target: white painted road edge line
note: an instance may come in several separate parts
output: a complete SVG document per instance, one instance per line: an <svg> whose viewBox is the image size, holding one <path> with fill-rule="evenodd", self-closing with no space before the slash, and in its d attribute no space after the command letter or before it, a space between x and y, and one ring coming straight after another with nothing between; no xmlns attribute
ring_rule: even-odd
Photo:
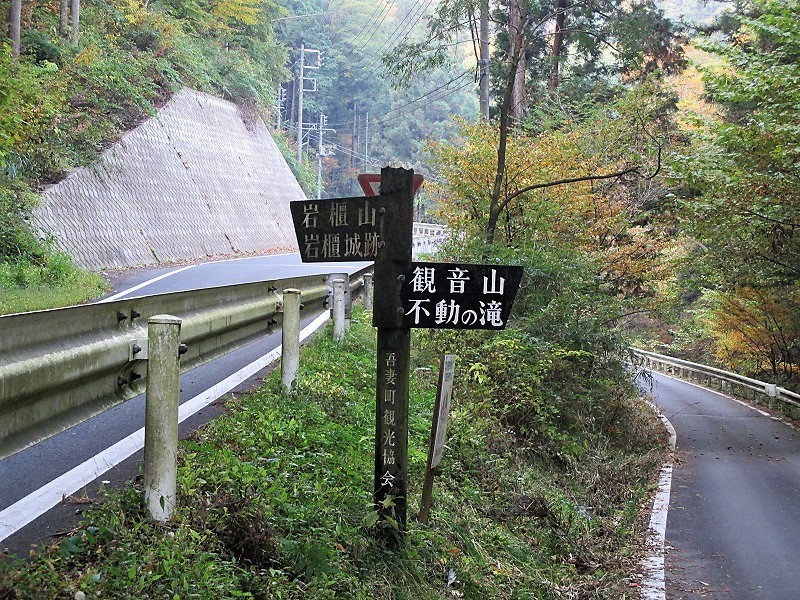
<svg viewBox="0 0 800 600"><path fill-rule="evenodd" d="M669 462L662 466L658 484L658 488L653 503L647 539L647 545L649 553L642 561L641 565L644 573L644 578L641 591L641 597L645 600L664 600L666 596L665 575L665 536L671 488L672 471L673 467L672 462L676 445L676 432L671 423L654 404L649 403L658 414L669 434L670 456Z"/></svg>
<svg viewBox="0 0 800 600"><path fill-rule="evenodd" d="M0 512L0 542L12 535L55 506L66 497L73 494L141 449L144 444L144 428L142 428L42 487L16 502ZM276 360L281 356L282 346L279 347L241 369L209 389L180 405L179 410L179 422L183 421L228 392ZM329 313L325 311L300 332L301 341L305 340L325 323L329 318Z"/></svg>
<svg viewBox="0 0 800 600"><path fill-rule="evenodd" d="M98 301L97 303L105 303L114 301L156 282L176 274L198 266L199 265L190 265L163 274L154 278L148 280L130 288Z"/></svg>

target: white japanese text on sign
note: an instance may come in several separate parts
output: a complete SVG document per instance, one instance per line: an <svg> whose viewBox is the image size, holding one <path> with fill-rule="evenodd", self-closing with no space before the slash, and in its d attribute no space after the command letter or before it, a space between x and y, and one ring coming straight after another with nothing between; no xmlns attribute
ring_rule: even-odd
<svg viewBox="0 0 800 600"><path fill-rule="evenodd" d="M483 329L501 329L505 327L521 276L522 269L518 267L432 263L413 263L412 269L403 286L401 293L405 326L410 327Z"/></svg>

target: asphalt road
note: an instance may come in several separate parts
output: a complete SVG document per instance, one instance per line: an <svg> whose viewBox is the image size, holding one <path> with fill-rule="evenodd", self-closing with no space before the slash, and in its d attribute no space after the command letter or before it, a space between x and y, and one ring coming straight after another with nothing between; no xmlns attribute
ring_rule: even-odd
<svg viewBox="0 0 800 600"><path fill-rule="evenodd" d="M800 598L800 436L797 430L756 409L714 392L654 373L653 395L657 404L678 432L666 534L666 595L669 600L704 598L743 600L796 600Z"/></svg>
<svg viewBox="0 0 800 600"><path fill-rule="evenodd" d="M167 268L143 269L134 269L111 273L111 282L115 291L105 299L127 298L212 287L281 279L309 275L347 272L352 273L370 264L366 262L302 263L298 253L249 257Z"/></svg>
<svg viewBox="0 0 800 600"><path fill-rule="evenodd" d="M137 476L142 456L141 449L104 472L108 454L127 440L135 440L144 423L144 396L141 395L43 442L0 461L0 546L18 555L26 555L32 544L46 543L55 535L69 530L77 521L83 506L83 498L92 498L100 485L114 485ZM107 299L130 297L323 273L354 272L369 263L318 263L305 266L296 254L254 257L164 269L145 269L124 271L111 277L115 290ZM181 435L186 435L224 410L224 400L230 394L240 393L256 385L272 367L262 365L265 356L280 345L280 331L181 375L181 407L201 401L204 407L181 423ZM83 476L88 482L75 492L68 490ZM305 315L301 327L309 325L318 315ZM54 495L59 501L54 503L45 499ZM30 523L20 528L23 519L32 519ZM90 480L76 471L92 474ZM68 495L67 501L60 502L62 495Z"/></svg>

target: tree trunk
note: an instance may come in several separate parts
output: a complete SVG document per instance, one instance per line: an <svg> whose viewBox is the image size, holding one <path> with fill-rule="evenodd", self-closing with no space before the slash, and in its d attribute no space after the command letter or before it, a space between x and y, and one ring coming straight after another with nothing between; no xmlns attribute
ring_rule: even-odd
<svg viewBox="0 0 800 600"><path fill-rule="evenodd" d="M16 57L20 55L21 41L21 14L22 0L11 0L9 18L9 30L11 42L11 50L12 56Z"/></svg>
<svg viewBox="0 0 800 600"><path fill-rule="evenodd" d="M69 30L69 0L60 0L59 34L65 38L68 36Z"/></svg>
<svg viewBox="0 0 800 600"><path fill-rule="evenodd" d="M80 0L71 0L71 40L73 44L78 45L79 34L80 12Z"/></svg>
<svg viewBox="0 0 800 600"><path fill-rule="evenodd" d="M488 0L481 0L480 7L479 46L480 50L479 55L480 76L479 87L480 113L483 119L488 122L489 118L489 79L490 55L489 32L489 9Z"/></svg>
<svg viewBox="0 0 800 600"><path fill-rule="evenodd" d="M560 81L560 65L564 44L564 31L566 4L567 0L556 0L555 23L551 56L551 69L548 84L548 89L555 90L558 88Z"/></svg>
<svg viewBox="0 0 800 600"><path fill-rule="evenodd" d="M525 50L523 43L524 37L524 27L520 27L515 31L509 30L509 34L514 37L510 40L510 47L516 50L510 54L509 72L504 96L500 106L499 123L499 136L497 152L497 161L494 184L489 201L489 216L485 234L485 241L490 245L494 240L497 227L504 203L501 199L506 168L507 154L507 145L510 123L510 113L513 101L517 72L521 58ZM519 6L519 19L522 24L527 23L529 12L528 0L524 0Z"/></svg>
<svg viewBox="0 0 800 600"><path fill-rule="evenodd" d="M525 23L521 16L519 0L511 0L509 8L509 27L510 49L511 56L518 56L517 68L513 79L514 83L511 104L509 108L509 117L515 124L520 122L524 115L526 106L525 79L526 74L525 51L526 44Z"/></svg>

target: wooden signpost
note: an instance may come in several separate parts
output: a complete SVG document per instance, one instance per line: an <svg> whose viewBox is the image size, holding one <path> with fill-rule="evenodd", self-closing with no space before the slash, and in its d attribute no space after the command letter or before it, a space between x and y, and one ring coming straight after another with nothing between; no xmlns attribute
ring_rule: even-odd
<svg viewBox="0 0 800 600"><path fill-rule="evenodd" d="M414 171L387 167L381 170L380 195L369 197L295 201L290 206L302 260L306 262L375 260L373 324L377 329L376 428L375 446L374 502L381 521L390 525L386 531L396 531L399 542L407 524L407 479L410 328L501 329L505 327L522 274L522 267L412 262L413 200L415 189Z"/></svg>
<svg viewBox="0 0 800 600"><path fill-rule="evenodd" d="M433 423L429 445L428 459L418 520L425 525L428 521L428 516L431 506L433 482L436 469L441 461L445 440L450 403L452 396L456 355L446 354L441 357L437 395L434 408Z"/></svg>

